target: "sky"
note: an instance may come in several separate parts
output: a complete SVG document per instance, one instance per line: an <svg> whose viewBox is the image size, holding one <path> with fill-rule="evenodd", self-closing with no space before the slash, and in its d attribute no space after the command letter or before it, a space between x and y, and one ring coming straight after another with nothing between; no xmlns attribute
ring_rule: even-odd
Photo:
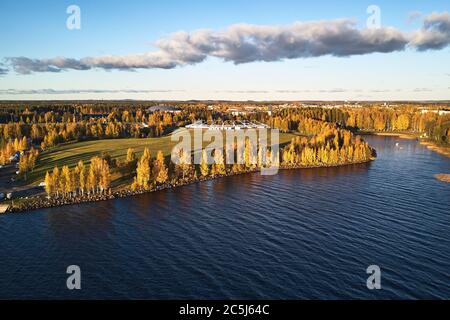
<svg viewBox="0 0 450 320"><path fill-rule="evenodd" d="M243 0L211 1L196 0L174 1L61 0L19 1L0 0L0 100L87 99L185 100L192 99L261 100L450 100L450 0L408 1L359 1ZM67 23L74 27L73 11L67 12L70 5L76 5L80 9L79 28L68 28ZM367 8L374 5L379 9L379 20L375 13Z"/></svg>

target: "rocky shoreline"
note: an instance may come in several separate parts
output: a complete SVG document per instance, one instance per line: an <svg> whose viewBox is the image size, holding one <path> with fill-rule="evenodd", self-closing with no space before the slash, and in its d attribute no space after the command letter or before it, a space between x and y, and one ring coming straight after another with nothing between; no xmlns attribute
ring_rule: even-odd
<svg viewBox="0 0 450 320"><path fill-rule="evenodd" d="M34 210L86 203L111 200L128 197L159 191L176 188L201 182L215 180L220 178L233 176L259 172L261 169L256 169L243 172L229 174L212 177L202 178L202 177L191 180L187 180L176 183L169 183L161 185L145 190L138 190L134 191L130 189L123 189L105 194L87 194L83 196L76 196L67 198L55 198L49 199L46 197L41 197L10 207L6 213L22 213ZM374 159L360 162L345 163L334 165L301 166L285 166L279 167L279 170L293 170L302 169L325 168L338 167L366 163L373 161Z"/></svg>

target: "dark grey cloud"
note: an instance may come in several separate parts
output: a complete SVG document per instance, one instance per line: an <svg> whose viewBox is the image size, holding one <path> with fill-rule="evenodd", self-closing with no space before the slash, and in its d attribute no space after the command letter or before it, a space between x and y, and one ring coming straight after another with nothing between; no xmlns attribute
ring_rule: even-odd
<svg viewBox="0 0 450 320"><path fill-rule="evenodd" d="M4 67L6 66L2 63L0 63L0 76L7 74L9 71L9 69Z"/></svg>
<svg viewBox="0 0 450 320"><path fill-rule="evenodd" d="M240 24L233 25L226 29L219 31L204 29L191 32L177 32L159 40L155 43L157 50L141 54L118 55L108 55L78 59L60 57L49 59L32 59L25 57L11 57L5 59L17 73L24 74L35 72L60 72L64 70L86 70L97 68L108 70L167 69L200 63L209 57L213 57L238 64L262 61L267 62L291 59L327 56L344 57L374 53L386 53L405 50L408 45L421 51L431 49L442 49L450 43L450 16L448 12L431 14L425 18L423 28L411 34L389 27L375 29L358 29L355 22L349 19L327 20L308 22L296 22L287 26L279 26Z"/></svg>
<svg viewBox="0 0 450 320"><path fill-rule="evenodd" d="M185 90L151 90L129 89L69 89L0 89L0 95L21 95L25 94L29 95L42 94L80 94L103 93L163 93L178 92L182 92Z"/></svg>
<svg viewBox="0 0 450 320"><path fill-rule="evenodd" d="M431 50L435 50L442 49L446 47L450 44L450 12L444 12L442 13L433 13L425 17L423 27L419 31L415 32L413 39L410 43L420 51Z"/></svg>
<svg viewBox="0 0 450 320"><path fill-rule="evenodd" d="M61 57L54 58L50 59L32 59L25 57L12 57L10 58L6 58L6 61L10 63L13 67L16 72L23 74L28 74L32 72L59 72L64 69L87 70L91 68L90 66L84 64L79 60Z"/></svg>
<svg viewBox="0 0 450 320"><path fill-rule="evenodd" d="M391 28L373 29L360 30L355 28L354 22L350 20L332 20L334 21L298 22L286 27L270 26L263 26L244 24L234 25L222 32L216 32L208 30L201 30L190 33L178 33L158 42L158 46L163 52L167 52L173 58L184 63L197 63L204 60L207 56L215 57L238 64L259 61L277 61L288 59L316 57L326 55L340 56L340 57L378 52L390 52L404 49L407 43L406 38L399 32Z"/></svg>

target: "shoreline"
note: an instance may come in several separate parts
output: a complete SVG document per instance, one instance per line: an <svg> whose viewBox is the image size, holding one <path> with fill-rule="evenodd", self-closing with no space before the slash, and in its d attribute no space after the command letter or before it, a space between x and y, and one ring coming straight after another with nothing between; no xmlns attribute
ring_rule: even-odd
<svg viewBox="0 0 450 320"><path fill-rule="evenodd" d="M398 137L404 139L415 140L419 140L419 136L413 133L401 132L387 132L367 131L358 131L354 134L361 135L368 135L383 136Z"/></svg>
<svg viewBox="0 0 450 320"><path fill-rule="evenodd" d="M436 145L434 142L425 140L419 140L420 144L426 146L428 149L438 153L445 156L450 157L450 147L444 147Z"/></svg>
<svg viewBox="0 0 450 320"><path fill-rule="evenodd" d="M84 196L76 196L72 198L59 198L53 199L41 198L34 200L30 200L19 205L11 206L7 211L1 214L7 214L28 213L34 211L34 210L61 207L71 205L87 203L91 203L131 197L154 192L177 188L198 183L215 180L227 177L249 174L260 172L260 169L255 169L244 172L227 174L213 177L199 178L187 181L183 181L177 184L169 183L154 187L147 190L139 190L133 191L129 189L123 189L112 192L108 194L99 194ZM369 163L377 158L375 158L365 161L346 163L331 165L301 166L285 166L277 168L280 170L295 170L306 169L329 168L340 167L360 164Z"/></svg>
<svg viewBox="0 0 450 320"><path fill-rule="evenodd" d="M422 145L426 147L430 150L440 154L444 156L450 157L450 146L441 146L437 145L434 141L424 138L422 138L415 133L411 133L405 132L406 133L396 132L386 132L366 131L362 131L355 134L364 135L389 136L399 137L400 139L416 140Z"/></svg>
<svg viewBox="0 0 450 320"><path fill-rule="evenodd" d="M129 197L186 186L207 181L216 180L221 178L260 172L260 168L237 173L228 173L224 175L204 178L202 177L191 180L182 181L178 183L168 183L145 190L139 190L133 191L127 188L123 188L109 193L88 195L82 196L78 195L72 198L62 198L48 199L41 196L23 202L18 205L9 205L8 209L0 214L21 213L25 213L40 209L53 208L71 205L111 200ZM417 140L420 144L425 146L429 149L445 156L450 157L450 147L442 147L438 146L433 142L428 140L422 139L414 133L388 132L381 132L362 131L355 133L359 135L370 135L398 137L402 139ZM345 163L330 165L300 166L280 166L278 170L296 170L305 169L328 168L339 167L359 164L368 163L376 159L376 158L360 162Z"/></svg>
<svg viewBox="0 0 450 320"><path fill-rule="evenodd" d="M435 174L434 177L438 180L443 182L450 183L450 174Z"/></svg>

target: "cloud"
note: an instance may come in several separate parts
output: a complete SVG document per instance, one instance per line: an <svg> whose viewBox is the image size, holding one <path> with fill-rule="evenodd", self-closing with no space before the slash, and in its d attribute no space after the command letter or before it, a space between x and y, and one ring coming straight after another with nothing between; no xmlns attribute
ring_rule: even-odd
<svg viewBox="0 0 450 320"><path fill-rule="evenodd" d="M347 92L348 90L341 88L335 88L333 89L323 90L319 90L319 92L324 93L340 93Z"/></svg>
<svg viewBox="0 0 450 320"><path fill-rule="evenodd" d="M9 71L7 68L4 68L5 65L2 63L0 63L0 76L7 74Z"/></svg>
<svg viewBox="0 0 450 320"><path fill-rule="evenodd" d="M412 23L416 21L417 20L422 17L422 13L419 11L413 11L408 14L408 18L407 21L408 23Z"/></svg>
<svg viewBox="0 0 450 320"><path fill-rule="evenodd" d="M76 89L28 89L0 89L0 95L21 95L25 94L29 95L42 94L80 94L103 93L163 93L178 92L182 92L185 90L151 90L129 89Z"/></svg>
<svg viewBox="0 0 450 320"><path fill-rule="evenodd" d="M423 27L419 31L415 32L413 39L410 43L420 51L442 49L446 47L450 44L450 12L437 13L435 12L425 17Z"/></svg>
<svg viewBox="0 0 450 320"><path fill-rule="evenodd" d="M238 64L259 61L271 62L287 59L314 57L329 55L344 57L344 56L357 55L375 52L389 52L404 49L407 42L400 33L390 28L357 30L352 20L340 20L309 22L297 22L287 27L269 26L263 26L244 24L233 25L226 30L221 32L202 30L191 33L178 33L158 42L158 45L162 51L166 52L175 60L185 63L197 63L209 56L218 58Z"/></svg>
<svg viewBox="0 0 450 320"><path fill-rule="evenodd" d="M277 90L274 92L279 93L287 94L304 93L308 93L312 91L308 89L303 89L305 90Z"/></svg>
<svg viewBox="0 0 450 320"><path fill-rule="evenodd" d="M11 63L13 66L15 71L22 74L28 74L32 72L59 72L64 69L87 70L91 68L87 65L83 64L81 61L74 59L59 57L51 59L32 59L24 57L13 57L11 58L6 58L6 61Z"/></svg>
<svg viewBox="0 0 450 320"><path fill-rule="evenodd" d="M409 46L420 51L445 48L450 42L450 13L432 13L425 18L423 28L411 34L389 27L374 29L357 29L355 21L348 19L326 20L307 22L298 22L285 26L238 24L232 25L226 29L217 31L208 29L203 29L190 32L175 32L157 41L155 51L139 54L119 55L108 55L78 59L60 57L49 59L33 59L25 57L10 57L5 59L18 74L26 74L37 72L60 72L64 70L88 70L96 68L107 70L170 69L180 66L191 65L203 62L210 56L237 64L262 61L267 62L280 61L288 59L307 58L325 56L345 57L375 53L387 53L404 50Z"/></svg>
<svg viewBox="0 0 450 320"><path fill-rule="evenodd" d="M265 93L269 93L269 91L265 90L226 90L223 92L230 93L244 93L248 94Z"/></svg>
<svg viewBox="0 0 450 320"><path fill-rule="evenodd" d="M416 88L412 91L415 92L432 92L433 90L429 88Z"/></svg>

